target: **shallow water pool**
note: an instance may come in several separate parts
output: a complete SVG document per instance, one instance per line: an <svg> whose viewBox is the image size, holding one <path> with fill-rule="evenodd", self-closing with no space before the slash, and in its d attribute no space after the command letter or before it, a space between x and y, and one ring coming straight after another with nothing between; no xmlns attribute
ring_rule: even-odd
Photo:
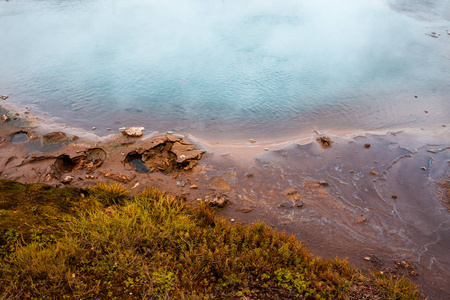
<svg viewBox="0 0 450 300"><path fill-rule="evenodd" d="M450 119L450 34L450 1L392 1L382 0L360 1L280 1L150 0L34 1L0 1L0 94L10 94L8 101L31 107L33 112L47 115L70 126L89 128L95 126L99 135L108 134L106 129L137 125L146 127L147 131L171 131L194 134L206 138L275 138L309 133L313 130L369 131L413 127L440 127Z"/></svg>

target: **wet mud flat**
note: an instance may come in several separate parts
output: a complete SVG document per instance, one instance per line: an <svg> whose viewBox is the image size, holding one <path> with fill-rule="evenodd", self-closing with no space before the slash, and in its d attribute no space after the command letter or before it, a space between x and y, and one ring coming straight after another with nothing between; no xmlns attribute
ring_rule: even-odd
<svg viewBox="0 0 450 300"><path fill-rule="evenodd" d="M376 268L399 275L406 275L421 285L429 299L444 299L450 297L450 238L449 185L450 147L448 143L421 143L405 133L394 133L381 136L367 135L348 139L335 137L327 138L318 135L313 142L301 145L293 144L279 150L267 152L256 157L252 167L244 166L230 156L219 158L224 178L228 177L227 181L235 202L222 214L237 221L263 220L277 228L295 236L316 254L326 257L348 257L353 264L364 269Z"/></svg>
<svg viewBox="0 0 450 300"><path fill-rule="evenodd" d="M56 186L90 187L97 182L119 182L136 193L147 187L157 187L184 198L189 202L209 201L223 208L217 213L231 222L250 222L261 220L277 229L294 235L316 254L326 257L348 257L351 263L366 270L377 268L400 276L406 275L419 284L429 299L444 299L449 297L450 259L449 167L450 147L444 139L435 143L419 141L404 133L360 136L350 139L331 136L317 135L309 143L288 145L271 151L262 151L256 156L241 155L239 151L225 155L184 138L172 135L146 135L137 138L118 134L96 140L85 139L62 131L45 132L18 118L0 123L0 177L26 183L41 182ZM258 143L252 142L252 147L258 147Z"/></svg>

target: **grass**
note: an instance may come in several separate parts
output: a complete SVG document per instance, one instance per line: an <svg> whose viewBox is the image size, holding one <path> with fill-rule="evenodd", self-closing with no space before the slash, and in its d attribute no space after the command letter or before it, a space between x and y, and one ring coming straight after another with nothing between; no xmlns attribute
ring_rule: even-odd
<svg viewBox="0 0 450 300"><path fill-rule="evenodd" d="M405 280L397 281L390 277L375 276L373 280L366 278L345 260L316 258L293 237L275 231L262 223L248 225L230 224L215 216L213 209L205 204L195 208L187 205L182 200L153 189L145 190L131 199L123 186L99 184L84 193L88 196L82 198L80 190L51 188L44 185L22 185L13 181L0 180L0 223L1 227L0 278L0 298L11 299L236 299L245 297L264 299L349 299L356 282L366 281L372 284L377 283L379 294L387 299L418 299L417 287Z"/></svg>
<svg viewBox="0 0 450 300"><path fill-rule="evenodd" d="M374 280L376 285L380 287L381 293L385 299L419 299L420 295L418 288L413 284L405 277L398 277L394 275L388 275L382 272L374 271L373 274Z"/></svg>

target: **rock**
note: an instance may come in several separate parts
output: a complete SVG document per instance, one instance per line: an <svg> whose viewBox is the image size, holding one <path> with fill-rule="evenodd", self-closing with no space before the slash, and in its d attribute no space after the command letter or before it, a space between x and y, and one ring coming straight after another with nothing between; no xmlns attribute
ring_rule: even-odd
<svg viewBox="0 0 450 300"><path fill-rule="evenodd" d="M252 211L253 209L249 207L241 207L243 208L238 208L234 210L239 211L243 213L248 213Z"/></svg>
<svg viewBox="0 0 450 300"><path fill-rule="evenodd" d="M109 178L123 183L127 183L133 179L134 179L135 175L129 176L118 172L102 170L99 170L99 173L106 178Z"/></svg>
<svg viewBox="0 0 450 300"><path fill-rule="evenodd" d="M361 215L357 217L356 222L359 224L365 222L367 220L366 217L365 217L362 215Z"/></svg>
<svg viewBox="0 0 450 300"><path fill-rule="evenodd" d="M85 152L89 161L92 162L94 168L97 168L101 166L104 160L105 161L107 157L107 154L105 150L101 148L97 147L96 148L92 148L88 149Z"/></svg>
<svg viewBox="0 0 450 300"><path fill-rule="evenodd" d="M224 194L218 193L212 193L206 196L205 197L205 202L210 204L211 205L221 208L225 207L228 203L229 201L228 197Z"/></svg>
<svg viewBox="0 0 450 300"><path fill-rule="evenodd" d="M269 148L264 148L264 151L269 151Z"/></svg>
<svg viewBox="0 0 450 300"><path fill-rule="evenodd" d="M244 174L247 179L249 179L253 177L254 177L254 173L246 173Z"/></svg>
<svg viewBox="0 0 450 300"><path fill-rule="evenodd" d="M124 128L124 127L119 129L125 136L132 137L140 137L142 136L144 131L144 127L132 127Z"/></svg>
<svg viewBox="0 0 450 300"><path fill-rule="evenodd" d="M302 201L296 201L295 203L295 207L300 208L302 208L304 206L304 202Z"/></svg>
<svg viewBox="0 0 450 300"><path fill-rule="evenodd" d="M188 144L190 143L186 143L183 139L182 141L182 138L176 136L172 134L166 134L165 138L169 141L174 142L179 142L183 144Z"/></svg>
<svg viewBox="0 0 450 300"><path fill-rule="evenodd" d="M7 95L1 95L0 98L4 100L8 99L10 97Z"/></svg>
<svg viewBox="0 0 450 300"><path fill-rule="evenodd" d="M63 154L59 156L58 156L55 161L54 166L57 172L63 173L76 171L83 168L87 160L86 156L85 155L81 155L71 158L69 155Z"/></svg>
<svg viewBox="0 0 450 300"><path fill-rule="evenodd" d="M189 187L191 189L198 189L200 188L196 185L194 184Z"/></svg>
<svg viewBox="0 0 450 300"><path fill-rule="evenodd" d="M286 201L288 202L284 202L280 204L279 203L279 207L284 208L292 208L294 207L294 203L291 201Z"/></svg>
<svg viewBox="0 0 450 300"><path fill-rule="evenodd" d="M297 201L301 199L301 196L297 194L293 195L288 197L292 199L296 201Z"/></svg>
<svg viewBox="0 0 450 300"><path fill-rule="evenodd" d="M96 130L96 127L92 127L92 130Z"/></svg>
<svg viewBox="0 0 450 300"><path fill-rule="evenodd" d="M296 201L301 199L301 197L298 193L297 189L293 188L288 188L290 189L286 189L283 193L286 197L296 200Z"/></svg>
<svg viewBox="0 0 450 300"><path fill-rule="evenodd" d="M399 261L396 261L397 268L402 268L408 271L411 275L416 276L418 275L417 271L415 269L414 265L408 260L403 260Z"/></svg>
<svg viewBox="0 0 450 300"><path fill-rule="evenodd" d="M425 171L426 169L426 167L421 167L421 170Z"/></svg>
<svg viewBox="0 0 450 300"><path fill-rule="evenodd" d="M88 179L95 179L95 177L91 175L88 175L88 174L84 176Z"/></svg>
<svg viewBox="0 0 450 300"><path fill-rule="evenodd" d="M364 256L364 260L369 261L371 260L371 257L366 256L365 258Z"/></svg>
<svg viewBox="0 0 450 300"><path fill-rule="evenodd" d="M131 189L133 189L137 188L140 184L138 181Z"/></svg>
<svg viewBox="0 0 450 300"><path fill-rule="evenodd" d="M84 166L84 168L85 168L87 172L92 172L92 171L94 168L94 163L92 162L88 162L90 163L86 163Z"/></svg>
<svg viewBox="0 0 450 300"><path fill-rule="evenodd" d="M426 113L428 113L428 110L423 111Z"/></svg>
<svg viewBox="0 0 450 300"><path fill-rule="evenodd" d="M364 146L365 149L370 149L371 145L372 144L366 143Z"/></svg>
<svg viewBox="0 0 450 300"><path fill-rule="evenodd" d="M319 186L324 187L328 187L329 185L329 183L324 181L320 181L319 183L318 181Z"/></svg>
<svg viewBox="0 0 450 300"><path fill-rule="evenodd" d="M249 139L249 142L252 143L256 143L256 140L252 139Z"/></svg>
<svg viewBox="0 0 450 300"><path fill-rule="evenodd" d="M61 183L66 184L70 184L74 178L73 176L66 176L61 182Z"/></svg>
<svg viewBox="0 0 450 300"><path fill-rule="evenodd" d="M184 180L178 180L177 183L178 186L183 187L187 184L186 183Z"/></svg>
<svg viewBox="0 0 450 300"><path fill-rule="evenodd" d="M201 158L205 150L196 150L195 146L178 137L172 136L166 136L162 137L158 137L144 142L141 147L127 153L125 159L125 164L133 164L133 161L142 161L144 167L150 172L154 172L158 171L168 173L183 170L189 170L193 168Z"/></svg>
<svg viewBox="0 0 450 300"><path fill-rule="evenodd" d="M327 137L323 136L322 136L318 138L317 137L317 142L318 142L323 146L321 147L326 148L331 147L332 143L331 139Z"/></svg>
<svg viewBox="0 0 450 300"><path fill-rule="evenodd" d="M368 173L372 175L377 175L377 172L373 170L372 170Z"/></svg>
<svg viewBox="0 0 450 300"><path fill-rule="evenodd" d="M12 120L9 118L11 117L9 117L5 114L4 113L1 117L1 120L5 122Z"/></svg>
<svg viewBox="0 0 450 300"><path fill-rule="evenodd" d="M53 179L52 178L51 174L47 174L45 178L47 182L49 182Z"/></svg>
<svg viewBox="0 0 450 300"><path fill-rule="evenodd" d="M393 195L390 197L395 200L399 197L398 196L394 194L395 195Z"/></svg>
<svg viewBox="0 0 450 300"><path fill-rule="evenodd" d="M288 188L290 189L286 189L283 193L286 197L287 196L293 195L298 193L297 189L293 188Z"/></svg>
<svg viewBox="0 0 450 300"><path fill-rule="evenodd" d="M187 161L198 160L200 159L205 151L203 150L197 150L195 149L195 145L191 144L184 144L179 142L175 142L172 146L171 151L172 152L177 156L176 162L179 163L183 163Z"/></svg>

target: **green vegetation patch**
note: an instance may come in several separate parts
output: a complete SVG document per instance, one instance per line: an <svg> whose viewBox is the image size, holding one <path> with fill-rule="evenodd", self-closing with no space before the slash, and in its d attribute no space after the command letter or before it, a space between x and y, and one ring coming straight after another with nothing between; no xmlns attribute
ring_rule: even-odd
<svg viewBox="0 0 450 300"><path fill-rule="evenodd" d="M30 184L26 185L16 182L2 179L0 182L0 258L12 251L17 242L26 243L33 241L50 241L54 239L56 235L63 235L60 225L64 216L72 214L76 211L82 197L82 191L74 188L64 188L62 189L54 188L44 184Z"/></svg>
<svg viewBox="0 0 450 300"><path fill-rule="evenodd" d="M186 205L182 200L152 189L144 191L130 199L125 189L119 185L98 185L90 189L88 197L80 197L80 191L68 189L56 189L41 185L23 185L2 180L0 188L9 192L9 197L0 198L5 207L8 223L1 223L2 227L11 231L11 226L24 223L11 223L12 210L29 215L29 203L39 203L53 211L33 215L33 224L51 227L54 236L48 243L33 238L25 239L20 236L30 231L24 230L18 231L18 236L1 258L0 275L0 295L5 298L54 299L74 298L83 299L230 299L245 297L265 299L346 299L355 294L353 287L357 281L368 281L344 260L334 259L327 260L313 256L293 237L274 231L262 223L248 225L230 224L216 217L212 208L202 203L197 209ZM11 205L20 194L22 204ZM32 195L31 190L40 191Z"/></svg>

